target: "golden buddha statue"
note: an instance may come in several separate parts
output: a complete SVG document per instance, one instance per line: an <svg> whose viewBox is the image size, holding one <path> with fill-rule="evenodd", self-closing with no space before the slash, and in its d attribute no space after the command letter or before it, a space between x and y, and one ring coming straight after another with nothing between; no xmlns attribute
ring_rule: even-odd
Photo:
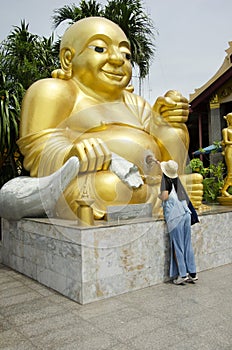
<svg viewBox="0 0 232 350"><path fill-rule="evenodd" d="M223 140L222 143L223 148L223 152L225 159L227 170L227 176L226 176L224 185L221 192L223 196L232 198L232 195L228 193L227 189L231 186L232 186L232 113L228 113L224 118L227 122L227 128L224 128L222 131Z"/></svg>
<svg viewBox="0 0 232 350"><path fill-rule="evenodd" d="M146 161L146 157L150 155L159 161L173 159L177 161L181 174L183 174L188 152L189 138L186 124L189 111L188 100L176 91L170 91L163 97L158 97L153 107L141 97L131 92L129 85L132 73L130 44L126 36L119 26L107 19L100 17L89 17L76 22L67 29L61 40L60 57L61 68L52 72L52 78L43 79L36 82L26 92L22 106L19 146L24 158L24 166L33 178L47 176L61 168L66 161L74 155L80 159L80 172L66 189L57 204L56 213L59 217L71 219L77 216L77 198L80 198L83 188L87 189L88 195L94 199L93 210L95 219L103 218L109 205L151 203L156 208L160 179L160 170L158 166L151 166ZM129 187L109 169L113 153L136 165L144 183L138 188ZM193 174L188 176L186 183L191 189L193 203L198 206L202 202L202 179Z"/></svg>

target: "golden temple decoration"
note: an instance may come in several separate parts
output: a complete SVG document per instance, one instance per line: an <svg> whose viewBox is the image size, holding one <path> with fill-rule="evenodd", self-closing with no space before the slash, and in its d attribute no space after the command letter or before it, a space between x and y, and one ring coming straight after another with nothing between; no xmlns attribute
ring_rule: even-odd
<svg viewBox="0 0 232 350"><path fill-rule="evenodd" d="M210 109L215 109L220 107L219 98L218 99L218 94L215 94L211 97L210 102Z"/></svg>

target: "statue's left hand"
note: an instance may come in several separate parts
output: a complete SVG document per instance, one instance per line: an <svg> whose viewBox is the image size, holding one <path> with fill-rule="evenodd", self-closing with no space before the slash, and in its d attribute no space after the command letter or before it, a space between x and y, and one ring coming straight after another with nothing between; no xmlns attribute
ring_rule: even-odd
<svg viewBox="0 0 232 350"><path fill-rule="evenodd" d="M153 107L153 109L155 117L160 116L163 120L164 121L168 123L184 123L187 121L189 112L189 104L188 99L181 95L178 91L173 90L169 90L164 96L165 97L158 97ZM161 125L162 124L162 120L160 120Z"/></svg>

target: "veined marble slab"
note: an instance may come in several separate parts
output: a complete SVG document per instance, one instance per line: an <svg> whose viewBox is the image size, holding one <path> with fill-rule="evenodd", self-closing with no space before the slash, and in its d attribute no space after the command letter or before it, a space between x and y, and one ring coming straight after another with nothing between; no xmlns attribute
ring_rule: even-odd
<svg viewBox="0 0 232 350"><path fill-rule="evenodd" d="M152 217L152 207L151 203L146 203L142 204L137 204L125 205L109 206L108 205L106 214L107 220L107 221L112 223L123 220L128 220L138 218L147 218Z"/></svg>
<svg viewBox="0 0 232 350"><path fill-rule="evenodd" d="M169 260L169 240L163 220L141 218L136 220L126 221L116 224L112 224L105 222L97 222L95 227L84 227L76 226L78 222L54 219L23 219L13 222L2 220L2 263L55 290L79 303L84 304L161 283L168 280ZM228 211L220 213L210 213L200 216L200 223L192 226L192 238L198 272L232 262L232 237L231 232L232 212Z"/></svg>

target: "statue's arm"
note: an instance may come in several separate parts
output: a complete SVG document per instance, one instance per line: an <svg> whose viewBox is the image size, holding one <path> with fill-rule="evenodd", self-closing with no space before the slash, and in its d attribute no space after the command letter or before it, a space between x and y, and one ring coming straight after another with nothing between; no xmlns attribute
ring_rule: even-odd
<svg viewBox="0 0 232 350"><path fill-rule="evenodd" d="M66 127L66 121L70 116L78 98L78 90L75 84L71 80L67 81L52 78L40 80L32 85L28 90L24 98L22 107L20 131L20 139L17 141L21 152L24 156L24 167L28 170L32 176L38 176L41 170L43 176L59 169L67 160L73 156L77 156L80 161L80 172L87 171L91 171L108 168L110 163L111 153L103 142L97 138L76 142L72 130Z"/></svg>
<svg viewBox="0 0 232 350"><path fill-rule="evenodd" d="M180 173L183 173L188 153L189 141L189 136L186 124L184 123L188 120L189 107L188 100L179 93L179 92L171 90L162 97L158 97L153 107L153 117L150 123L150 132L155 138L160 148L162 161L166 161L173 158L178 164Z"/></svg>
<svg viewBox="0 0 232 350"><path fill-rule="evenodd" d="M225 129L222 130L223 142L224 145L232 145L232 140L229 140L228 136L228 132L226 127Z"/></svg>

